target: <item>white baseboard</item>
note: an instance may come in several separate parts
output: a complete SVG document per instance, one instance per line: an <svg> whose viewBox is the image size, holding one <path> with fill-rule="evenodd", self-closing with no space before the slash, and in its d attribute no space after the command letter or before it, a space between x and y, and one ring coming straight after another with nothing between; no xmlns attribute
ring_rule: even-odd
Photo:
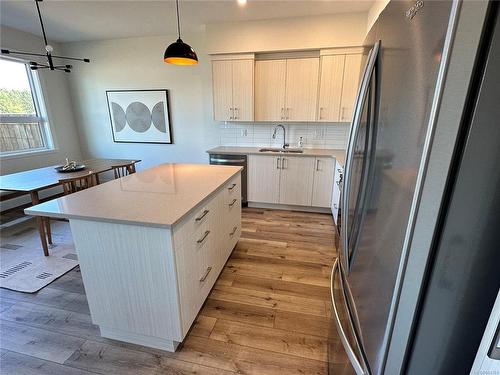
<svg viewBox="0 0 500 375"><path fill-rule="evenodd" d="M329 208L306 206L293 205L277 204L268 203L252 202L248 202L248 207L255 208L275 209L280 210L288 210L306 212L323 213L332 214L331 209Z"/></svg>
<svg viewBox="0 0 500 375"><path fill-rule="evenodd" d="M116 340L135 344L153 348L163 350L170 352L175 352L179 344L179 342L174 341L157 337L141 335L136 333L121 331L120 330L107 328L100 326L101 336L107 338Z"/></svg>

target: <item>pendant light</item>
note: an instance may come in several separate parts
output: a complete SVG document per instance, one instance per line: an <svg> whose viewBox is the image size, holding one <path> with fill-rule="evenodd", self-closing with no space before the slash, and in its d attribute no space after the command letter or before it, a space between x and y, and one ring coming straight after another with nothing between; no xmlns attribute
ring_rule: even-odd
<svg viewBox="0 0 500 375"><path fill-rule="evenodd" d="M31 71L32 70L48 69L52 71L62 71L70 73L73 66L64 62L57 62L55 61L64 60L76 61L90 63L89 58L78 58L65 56L53 55L53 47L48 44L47 38L43 21L39 5L43 0L34 0L40 24L45 47L45 51L42 53L27 52L21 51L16 51L8 49L1 49L1 54L5 55L9 55L27 57L38 59L42 57L46 58L45 62L31 61L29 63Z"/></svg>
<svg viewBox="0 0 500 375"><path fill-rule="evenodd" d="M193 65L198 64L198 59L196 54L192 47L182 41L180 34L179 4L179 0L176 0L177 19L178 33L178 37L177 41L169 45L165 51L164 56L164 61L167 63L177 65Z"/></svg>

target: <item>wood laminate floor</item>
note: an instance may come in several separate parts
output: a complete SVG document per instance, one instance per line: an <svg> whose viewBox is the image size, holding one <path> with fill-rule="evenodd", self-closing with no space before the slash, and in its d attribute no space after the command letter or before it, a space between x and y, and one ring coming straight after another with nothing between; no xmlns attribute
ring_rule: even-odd
<svg viewBox="0 0 500 375"><path fill-rule="evenodd" d="M335 231L331 215L260 209L243 209L242 236L181 348L175 354L101 338L97 326L92 324L81 277L78 267L35 294L26 294L0 289L0 374L219 374L327 374L327 339L329 319L331 312L329 298L329 275L336 252L334 243ZM333 374L344 375L353 373L339 341L333 337Z"/></svg>

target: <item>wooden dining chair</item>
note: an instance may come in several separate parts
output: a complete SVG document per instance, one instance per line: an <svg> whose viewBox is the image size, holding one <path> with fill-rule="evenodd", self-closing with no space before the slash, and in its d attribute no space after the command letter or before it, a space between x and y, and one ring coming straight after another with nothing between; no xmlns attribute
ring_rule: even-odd
<svg viewBox="0 0 500 375"><path fill-rule="evenodd" d="M130 163L121 165L112 166L112 169L114 173L114 178L116 179L132 174L136 172L135 168L135 164L136 162L135 161Z"/></svg>
<svg viewBox="0 0 500 375"><path fill-rule="evenodd" d="M96 174L90 170L87 174L81 175L74 177L59 180L59 184L63 186L64 195L67 195L83 190L97 185Z"/></svg>
<svg viewBox="0 0 500 375"><path fill-rule="evenodd" d="M59 180L59 184L62 185L64 191L64 195L68 195L97 185L98 184L95 172L89 171L88 173L69 178ZM50 217L44 217L43 220L45 224L45 231L47 238L47 242L52 245L53 244L52 239L50 221Z"/></svg>

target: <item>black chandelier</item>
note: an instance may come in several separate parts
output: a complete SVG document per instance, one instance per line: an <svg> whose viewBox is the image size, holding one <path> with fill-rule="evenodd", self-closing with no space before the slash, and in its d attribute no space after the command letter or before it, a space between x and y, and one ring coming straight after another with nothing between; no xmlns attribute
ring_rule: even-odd
<svg viewBox="0 0 500 375"><path fill-rule="evenodd" d="M27 52L19 51L14 51L7 49L1 49L1 54L8 55L14 55L36 57L46 57L47 61L46 63L41 63L33 61L28 62L31 70L46 69L63 71L69 73L73 66L68 64L57 65L54 63L54 59L69 60L90 63L90 59L86 58L78 58L62 56L52 55L53 50L52 46L48 44L44 26L40 10L38 3L44 0L34 0L35 2L41 27L45 45L46 52L44 54Z"/></svg>

